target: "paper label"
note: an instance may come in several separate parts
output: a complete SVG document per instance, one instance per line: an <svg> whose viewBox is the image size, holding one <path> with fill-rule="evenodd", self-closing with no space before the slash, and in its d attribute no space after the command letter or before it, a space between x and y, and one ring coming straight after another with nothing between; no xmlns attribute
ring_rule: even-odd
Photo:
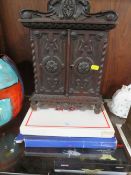
<svg viewBox="0 0 131 175"><path fill-rule="evenodd" d="M91 70L97 70L98 71L100 67L99 65L92 65L91 68Z"/></svg>

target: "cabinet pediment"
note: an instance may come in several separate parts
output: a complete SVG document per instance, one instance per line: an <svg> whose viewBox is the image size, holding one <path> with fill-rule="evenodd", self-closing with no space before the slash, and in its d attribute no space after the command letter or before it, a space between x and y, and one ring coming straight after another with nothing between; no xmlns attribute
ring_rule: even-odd
<svg viewBox="0 0 131 175"><path fill-rule="evenodd" d="M57 28L66 29L64 28L70 29L68 28L75 29L84 29L105 30L114 28L118 17L116 13L113 11L107 11L95 13L90 13L90 5L88 1L86 0L49 0L48 3L48 9L47 13L31 10L22 10L20 14L21 16L21 20L20 20L24 25L25 27L36 28L52 28L59 29Z"/></svg>

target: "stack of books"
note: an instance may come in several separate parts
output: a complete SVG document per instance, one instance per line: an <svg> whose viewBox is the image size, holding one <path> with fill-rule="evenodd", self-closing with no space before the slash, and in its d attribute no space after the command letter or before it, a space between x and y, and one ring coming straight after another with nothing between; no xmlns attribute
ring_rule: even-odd
<svg viewBox="0 0 131 175"><path fill-rule="evenodd" d="M47 109L38 109L37 111L33 111L30 107L20 127L20 135L16 139L16 143L25 142L25 149L34 148L67 148L71 149L74 148L104 149L115 149L117 145L117 140L115 136L115 131L110 120L108 115L103 105L99 114L95 114L93 110L82 110L84 111L78 110L71 111L65 110L57 110L53 108Z"/></svg>

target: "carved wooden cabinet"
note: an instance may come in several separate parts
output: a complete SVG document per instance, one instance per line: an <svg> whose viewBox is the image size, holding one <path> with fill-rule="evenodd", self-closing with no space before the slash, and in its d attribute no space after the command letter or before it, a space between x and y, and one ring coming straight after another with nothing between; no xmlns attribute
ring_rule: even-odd
<svg viewBox="0 0 131 175"><path fill-rule="evenodd" d="M114 28L116 24L117 18L117 14L113 11L109 11L93 14L89 14L90 8L89 2L85 0L48 0L48 12L46 13L36 11L28 10L21 10L21 17L20 21L22 22L24 26L30 28L30 34L32 51L34 68L35 84L35 91L31 99L31 103L33 108L38 107L51 107L72 109L77 108L83 108L83 109L95 107L95 112L99 112L102 102L102 98L100 94L101 85L106 51L108 40L108 31Z"/></svg>

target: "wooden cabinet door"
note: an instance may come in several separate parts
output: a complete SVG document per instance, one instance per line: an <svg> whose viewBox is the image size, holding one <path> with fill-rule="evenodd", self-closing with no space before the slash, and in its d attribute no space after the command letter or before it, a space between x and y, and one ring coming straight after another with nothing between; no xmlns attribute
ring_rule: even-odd
<svg viewBox="0 0 131 175"><path fill-rule="evenodd" d="M43 29L41 30L32 30L32 35L34 43L34 57L35 61L34 62L35 66L34 71L35 69L35 75L37 78L37 82L35 82L36 88L36 93L40 94L51 95L61 95L65 93L65 70L66 64L65 66L66 60L65 62L66 59L67 31L59 30L47 30Z"/></svg>
<svg viewBox="0 0 131 175"><path fill-rule="evenodd" d="M69 94L72 95L78 95L82 96L87 95L95 96L99 94L102 76L103 67L106 50L107 42L107 33L102 31L81 31L73 30L75 31L71 31L70 36L71 34L71 57L69 65L70 69L69 68L70 73L69 80Z"/></svg>

